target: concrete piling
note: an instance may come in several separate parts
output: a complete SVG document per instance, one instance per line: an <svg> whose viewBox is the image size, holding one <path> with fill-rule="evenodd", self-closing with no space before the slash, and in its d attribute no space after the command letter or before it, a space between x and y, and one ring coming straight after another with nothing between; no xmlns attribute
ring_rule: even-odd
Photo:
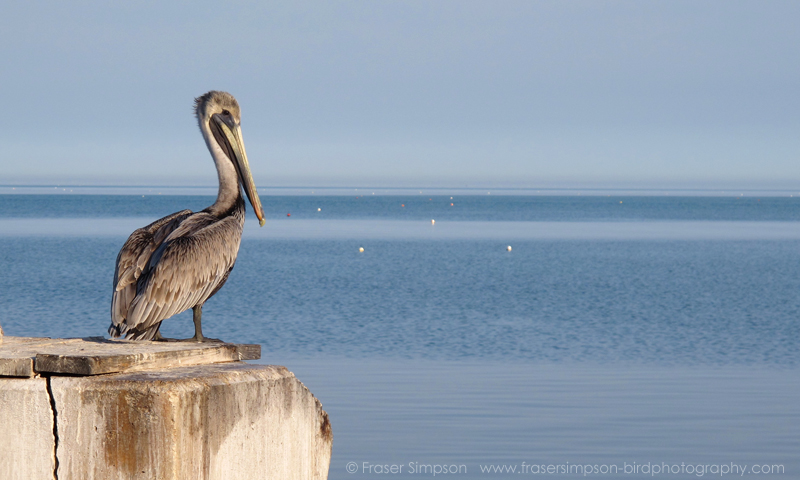
<svg viewBox="0 0 800 480"><path fill-rule="evenodd" d="M55 461L55 445L53 416L45 378L20 378L0 377L0 479L54 479Z"/></svg>
<svg viewBox="0 0 800 480"><path fill-rule="evenodd" d="M202 345L188 353L182 343L176 358L193 360L189 366L169 366L169 346L153 342L154 354L137 354L140 361L131 361L125 342L53 340L49 352L45 339L37 339L41 345L35 348L27 344L25 352L36 351L31 363L42 368L87 370L87 363L98 371L119 368L116 372L93 375L34 371L31 378L0 377L0 479L223 479L234 478L261 479L327 479L332 443L331 424L319 401L287 368L279 366L246 364L240 361L220 361L220 349ZM14 366L5 370L20 372L21 342L7 340L0 349L0 371L4 360L3 351ZM157 358L151 369L142 367ZM146 349L148 344L136 343L137 348ZM210 363L202 364L206 351ZM249 352L247 347L230 351Z"/></svg>

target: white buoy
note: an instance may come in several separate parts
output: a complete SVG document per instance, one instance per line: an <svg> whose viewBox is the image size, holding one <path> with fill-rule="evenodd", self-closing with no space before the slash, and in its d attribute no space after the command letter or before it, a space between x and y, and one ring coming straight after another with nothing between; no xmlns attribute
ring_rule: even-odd
<svg viewBox="0 0 800 480"><path fill-rule="evenodd" d="M359 250L359 252L364 252L364 248L362 247L360 247Z"/></svg>
<svg viewBox="0 0 800 480"><path fill-rule="evenodd" d="M318 212L321 211L321 208L318 208L317 210Z"/></svg>
<svg viewBox="0 0 800 480"><path fill-rule="evenodd" d="M431 221L432 226L433 225L435 225L435 221L433 218Z"/></svg>
<svg viewBox="0 0 800 480"><path fill-rule="evenodd" d="M510 251L508 252L512 251L512 247L511 246L507 246L507 251Z"/></svg>

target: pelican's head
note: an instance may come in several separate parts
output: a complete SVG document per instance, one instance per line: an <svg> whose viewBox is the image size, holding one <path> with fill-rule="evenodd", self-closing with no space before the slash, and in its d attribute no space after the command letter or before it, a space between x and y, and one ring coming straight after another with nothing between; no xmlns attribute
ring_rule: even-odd
<svg viewBox="0 0 800 480"><path fill-rule="evenodd" d="M251 173L242 138L240 123L240 108L235 98L227 92L211 91L195 99L195 113L201 128L207 126L214 138L207 141L216 141L221 149L233 163L245 192L253 208L261 226L265 223L263 209Z"/></svg>

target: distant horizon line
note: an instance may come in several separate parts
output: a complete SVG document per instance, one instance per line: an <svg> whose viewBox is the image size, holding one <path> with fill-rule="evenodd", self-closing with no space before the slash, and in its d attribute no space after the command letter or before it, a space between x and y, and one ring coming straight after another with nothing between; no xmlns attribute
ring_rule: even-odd
<svg viewBox="0 0 800 480"><path fill-rule="evenodd" d="M500 195L512 195L595 196L599 195L648 196L672 195L687 196L779 196L800 197L800 185L795 189L779 186L763 187L753 186L744 188L733 186L662 186L658 187L638 186L541 186L537 187L519 186L378 186L352 185L346 186L328 185L262 185L257 187L262 195L270 191L277 191L289 195L350 195L354 193L376 195L490 195L494 193ZM50 184L46 183L30 184L0 183L0 194L82 194L135 195L213 195L219 186L212 184L184 185L158 185L70 184Z"/></svg>
<svg viewBox="0 0 800 480"><path fill-rule="evenodd" d="M575 186L466 186L444 185L440 186L410 185L393 186L371 185L257 185L257 188L272 189L340 189L412 190L416 189L441 190L447 189L468 190L608 190L678 191L689 190L726 191L732 190L751 191L764 191L775 190L794 191L794 189L780 186L747 187L727 186L712 187L708 186L665 186L661 187L653 186L636 187L632 186L601 186L597 185ZM40 183L36 184L0 183L0 188L117 188L126 189L141 188L184 189L219 188L216 184L181 185L177 184L136 184L132 185L108 184ZM800 183L797 190L800 191Z"/></svg>
<svg viewBox="0 0 800 480"><path fill-rule="evenodd" d="M257 188L272 189L373 189L390 190L418 189L498 190L661 190L665 191L698 190L718 191L731 190L754 191L759 190L773 190L800 191L800 179L796 182L752 182L748 185L735 182L665 182L661 184L646 182L592 182L568 181L562 182L546 181L538 185L516 185L509 183L464 184L460 185L453 183L432 184L423 182L402 184L358 183L347 184L339 183L256 185ZM180 189L219 188L216 182L190 184L182 183L141 183L131 184L92 182L83 183L79 182L0 182L0 188L119 188L123 189L140 188L167 188Z"/></svg>
<svg viewBox="0 0 800 480"><path fill-rule="evenodd" d="M440 179L424 178L356 178L351 179L341 178L274 178L272 184L258 184L257 188L283 190L309 189L330 190L336 189L425 190L461 190L534 191L538 190L663 191L800 191L800 178L767 179L763 178L722 178L716 179L702 178L692 179L670 178L629 179L593 178L541 178L537 180L529 178L510 179L492 178L444 178ZM155 188L178 189L195 189L218 188L216 177L199 179L162 179L152 182L143 178L123 180L119 179L79 178L12 178L0 179L0 188L76 188L97 189L104 188L127 189Z"/></svg>

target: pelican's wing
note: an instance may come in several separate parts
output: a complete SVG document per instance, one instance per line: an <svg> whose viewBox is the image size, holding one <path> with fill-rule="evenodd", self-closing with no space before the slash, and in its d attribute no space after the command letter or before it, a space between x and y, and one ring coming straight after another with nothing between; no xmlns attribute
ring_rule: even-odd
<svg viewBox="0 0 800 480"><path fill-rule="evenodd" d="M112 323L109 329L110 336L117 337L126 329L125 323L130 305L136 294L137 282L148 263L152 254L174 230L178 228L182 221L192 214L191 210L185 210L167 216L133 232L123 246L117 257L116 266L114 275L111 314Z"/></svg>
<svg viewBox="0 0 800 480"><path fill-rule="evenodd" d="M236 259L241 237L241 221L232 215L221 220L210 214L200 211L187 219L154 251L138 285L136 296L131 304L127 321L127 339L152 339L157 330L156 326L161 321L205 301L226 278Z"/></svg>

